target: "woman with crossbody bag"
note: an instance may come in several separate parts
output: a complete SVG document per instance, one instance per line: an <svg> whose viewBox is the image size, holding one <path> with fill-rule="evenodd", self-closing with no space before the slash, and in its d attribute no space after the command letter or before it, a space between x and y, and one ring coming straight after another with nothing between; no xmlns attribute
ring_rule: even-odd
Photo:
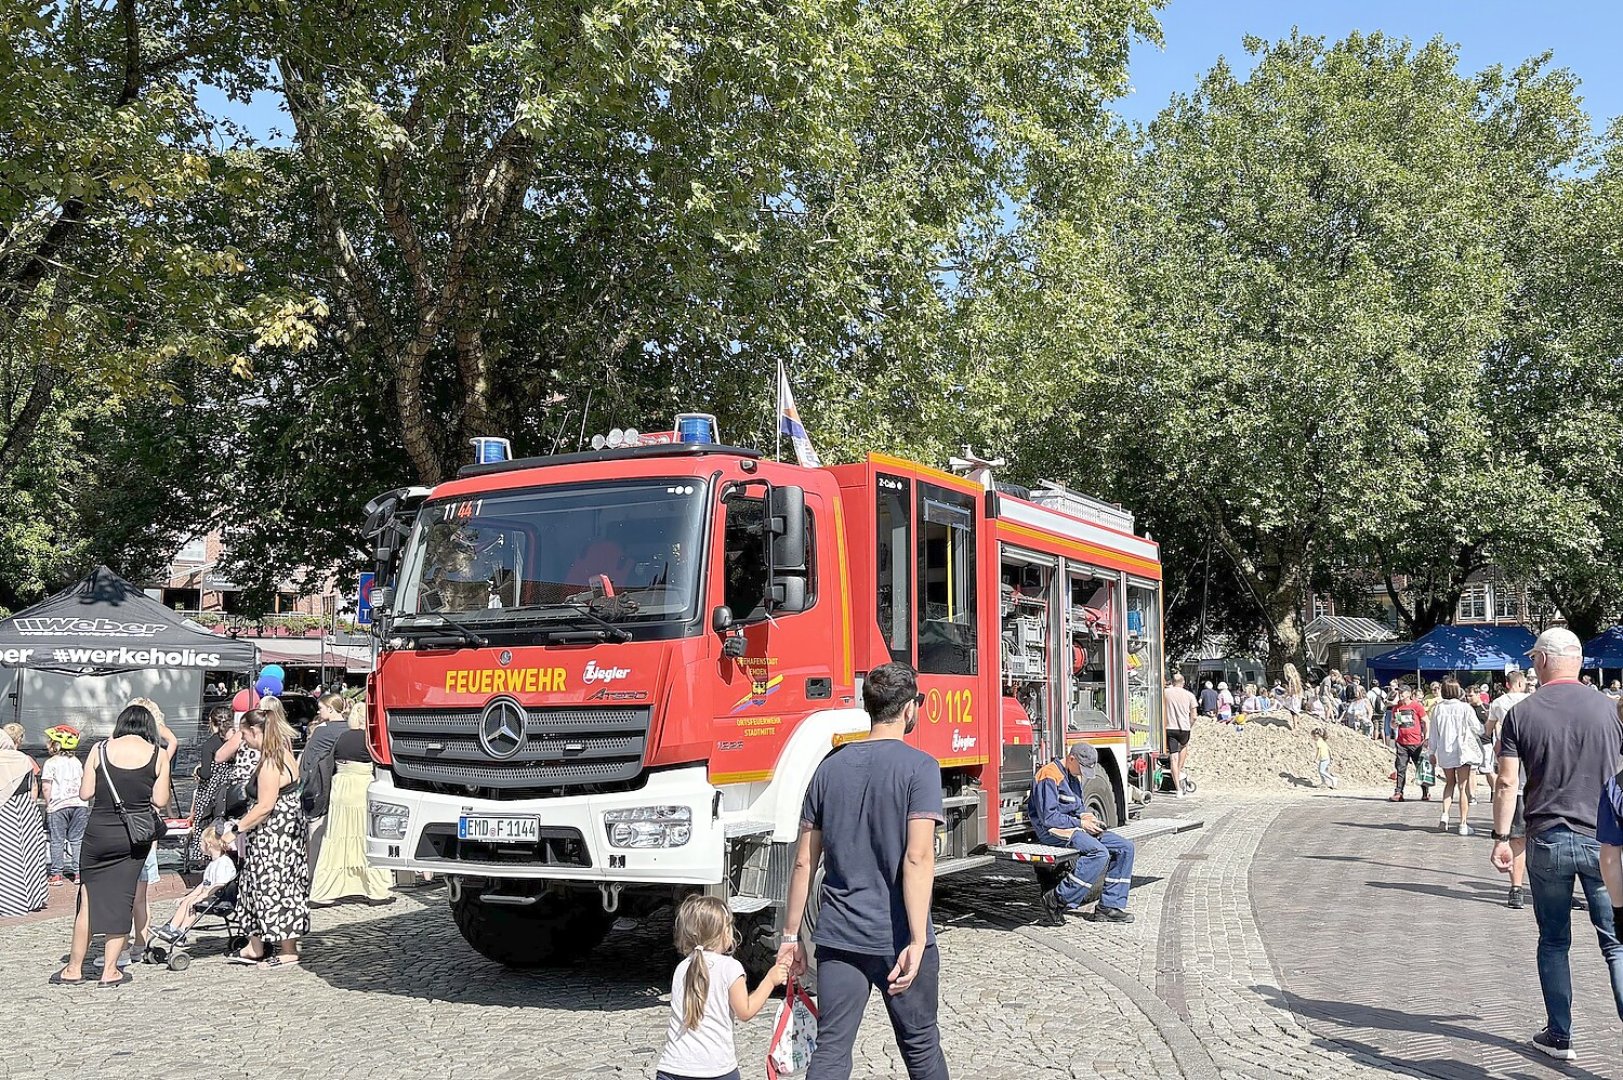
<svg viewBox="0 0 1623 1080"><path fill-rule="evenodd" d="M105 960L100 986L118 987L132 980L116 965L130 935L136 886L148 853L158 834L153 807L166 804L171 796L167 756L158 752L158 721L147 707L132 704L119 714L112 737L91 751L79 794L93 805L81 850L81 875L69 962L49 980L59 986L84 982L83 968L93 934L107 934Z"/></svg>

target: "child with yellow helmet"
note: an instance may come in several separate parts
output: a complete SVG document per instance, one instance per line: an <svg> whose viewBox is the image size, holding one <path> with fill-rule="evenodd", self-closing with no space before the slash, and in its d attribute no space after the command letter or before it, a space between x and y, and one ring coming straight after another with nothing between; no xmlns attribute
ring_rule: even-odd
<svg viewBox="0 0 1623 1080"><path fill-rule="evenodd" d="M89 805L79 795L84 773L83 766L76 753L80 742L78 729L63 723L44 732L50 755L41 774L42 790L46 803L46 822L50 848L47 884L60 887L68 880L77 880L80 849L89 818Z"/></svg>

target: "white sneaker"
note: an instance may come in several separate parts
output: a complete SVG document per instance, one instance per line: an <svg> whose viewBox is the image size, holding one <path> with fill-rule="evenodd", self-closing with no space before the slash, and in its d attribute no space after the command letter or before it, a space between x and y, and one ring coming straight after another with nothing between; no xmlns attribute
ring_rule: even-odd
<svg viewBox="0 0 1623 1080"><path fill-rule="evenodd" d="M1458 827L1458 835L1462 837L1467 837L1472 835L1472 830L1463 820Z"/></svg>
<svg viewBox="0 0 1623 1080"><path fill-rule="evenodd" d="M132 958L130 950L126 947L118 959L117 964L119 969L126 969L132 964ZM93 960L93 966L98 969L103 969L105 966L105 960L104 955L98 955Z"/></svg>

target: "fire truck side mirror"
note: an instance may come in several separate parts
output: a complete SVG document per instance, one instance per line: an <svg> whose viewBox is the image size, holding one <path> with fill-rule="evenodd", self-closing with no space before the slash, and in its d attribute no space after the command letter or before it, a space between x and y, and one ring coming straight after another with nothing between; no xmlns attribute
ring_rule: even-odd
<svg viewBox="0 0 1623 1080"><path fill-rule="evenodd" d="M807 569L805 524L806 518L804 489L797 486L774 486L768 494L768 529L770 549L769 565L775 575L784 573L804 575Z"/></svg>
<svg viewBox="0 0 1623 1080"><path fill-rule="evenodd" d="M712 614L712 629L719 634L725 634L734 626L734 615L728 606L723 605L715 608Z"/></svg>
<svg viewBox="0 0 1623 1080"><path fill-rule="evenodd" d="M803 576L780 576L772 582L768 599L770 610L776 614L793 614L807 610L807 578Z"/></svg>

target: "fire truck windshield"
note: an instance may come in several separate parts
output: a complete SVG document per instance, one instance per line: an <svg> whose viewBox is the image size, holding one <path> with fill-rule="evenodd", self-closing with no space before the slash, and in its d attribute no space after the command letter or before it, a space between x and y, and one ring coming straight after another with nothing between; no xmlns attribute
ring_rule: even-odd
<svg viewBox="0 0 1623 1080"><path fill-rule="evenodd" d="M585 622L629 627L693 619L700 599L700 565L708 486L700 479L684 478L567 485L473 496L423 505L402 562L395 613L406 627L414 617L440 614L482 634L500 630L503 625Z"/></svg>

